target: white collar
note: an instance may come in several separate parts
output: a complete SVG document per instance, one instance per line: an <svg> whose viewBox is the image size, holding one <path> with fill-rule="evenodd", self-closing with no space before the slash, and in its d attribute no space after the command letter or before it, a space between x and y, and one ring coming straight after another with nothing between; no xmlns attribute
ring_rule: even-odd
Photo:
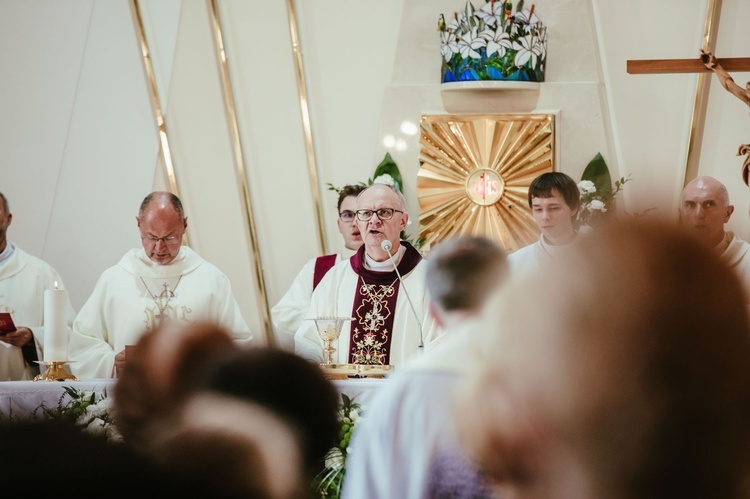
<svg viewBox="0 0 750 499"><path fill-rule="evenodd" d="M0 253L0 265L4 264L12 256L14 252L14 248L13 244L9 241L7 241L5 249Z"/></svg>
<svg viewBox="0 0 750 499"><path fill-rule="evenodd" d="M176 258L168 264L162 265L152 261L146 254L143 248L139 248L131 250L123 256L118 265L128 272L134 275L149 278L165 279L166 278L178 277L193 271L204 262L204 259L187 246L182 246Z"/></svg>
<svg viewBox="0 0 750 499"><path fill-rule="evenodd" d="M397 266L400 262L405 252L405 246L399 244L399 248L397 252L393 257L393 264L391 258L388 258L381 262L374 261L365 251L365 266L370 270L377 272L389 272L394 270L394 264Z"/></svg>

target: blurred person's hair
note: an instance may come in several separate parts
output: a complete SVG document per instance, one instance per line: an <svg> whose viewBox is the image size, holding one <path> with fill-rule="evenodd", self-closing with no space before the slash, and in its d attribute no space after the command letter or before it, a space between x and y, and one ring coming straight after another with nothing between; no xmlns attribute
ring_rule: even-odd
<svg viewBox="0 0 750 499"><path fill-rule="evenodd" d="M236 397L203 393L193 395L183 406L179 416L154 439L152 453L157 467L163 474L193 490L194 495L224 498L267 499L292 499L305 496L309 483L303 476L301 455L296 431L266 408Z"/></svg>
<svg viewBox="0 0 750 499"><path fill-rule="evenodd" d="M338 191L337 208L340 213L341 209L341 205L347 197L353 196L356 198L367 186L363 184L349 184L344 186Z"/></svg>
<svg viewBox="0 0 750 499"><path fill-rule="evenodd" d="M257 347L239 352L216 365L209 373L203 384L204 390L236 397L252 402L269 410L288 423L298 433L306 472L313 475L321 468L326 454L338 439L338 422L339 394L337 389L325 376L319 366L292 353L273 348Z"/></svg>
<svg viewBox="0 0 750 499"><path fill-rule="evenodd" d="M614 223L589 235L588 243L550 272L510 283L488 312L484 356L471 378L460 419L465 440L477 459L496 480L527 487L546 472L526 461L516 442L503 422L508 414L515 414L530 438L522 444L539 449L556 442L572 456L590 480L591 497L663 498L668 497L746 497L750 454L750 333L743 291L737 276L713 252L701 246L670 223L640 220Z"/></svg>
<svg viewBox="0 0 750 499"><path fill-rule="evenodd" d="M102 493L115 487L117 494L125 497L154 496L158 497L170 495L185 496L191 492L179 482L173 481L169 475L163 473L150 459L123 443L108 441L105 436L83 431L71 421L63 419L32 419L17 418L0 423L0 441L8 457L0 469L0 480L7 484L11 484L41 493L58 497L77 497L87 493ZM58 455L53 461L45 460L45 456L52 445Z"/></svg>
<svg viewBox="0 0 750 499"><path fill-rule="evenodd" d="M164 321L157 327L145 333L132 349L127 349L125 369L121 372L114 389L113 401L118 430L129 443L140 445L149 434L152 423L159 424L193 391L204 377L205 371L218 360L239 350L226 329L211 323L199 322L188 324L169 321Z"/></svg>

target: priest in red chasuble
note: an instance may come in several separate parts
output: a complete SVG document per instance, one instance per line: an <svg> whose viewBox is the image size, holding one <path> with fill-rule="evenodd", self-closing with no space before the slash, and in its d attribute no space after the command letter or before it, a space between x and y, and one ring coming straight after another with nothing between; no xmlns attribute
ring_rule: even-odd
<svg viewBox="0 0 750 499"><path fill-rule="evenodd" d="M313 293L306 318L344 317L353 319L345 323L335 346L334 362L370 365L401 365L438 335L438 327L429 313L428 300L425 284L425 261L413 246L398 237L409 221L402 192L386 184L374 184L363 191L357 198L357 222L365 244L352 257L335 265L320 282ZM295 352L304 357L317 362L323 362L323 343L318 334L314 320L305 320L295 334Z"/></svg>

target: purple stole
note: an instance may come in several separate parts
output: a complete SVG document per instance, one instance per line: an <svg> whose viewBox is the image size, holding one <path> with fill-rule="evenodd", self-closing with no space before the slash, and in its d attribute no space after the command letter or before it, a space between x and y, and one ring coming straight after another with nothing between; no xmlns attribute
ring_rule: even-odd
<svg viewBox="0 0 750 499"><path fill-rule="evenodd" d="M363 245L349 261L358 279L353 305L350 332L350 342L349 363L368 365L388 365L390 357L392 334L397 298L400 285L396 271L376 272L365 268L365 246ZM407 242L401 241L406 250L397 270L404 277L415 268L422 258L418 251Z"/></svg>
<svg viewBox="0 0 750 499"><path fill-rule="evenodd" d="M321 280L328 271L336 264L337 254L331 254L318 257L315 263L313 281L313 290L315 289Z"/></svg>

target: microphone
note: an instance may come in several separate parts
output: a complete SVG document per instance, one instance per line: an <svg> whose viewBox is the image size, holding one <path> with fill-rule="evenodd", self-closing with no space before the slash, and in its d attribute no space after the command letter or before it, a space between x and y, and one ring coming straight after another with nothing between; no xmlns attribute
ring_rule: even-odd
<svg viewBox="0 0 750 499"><path fill-rule="evenodd" d="M402 285L401 287L406 297L412 312L416 320L419 330L419 341L418 348L422 349L424 348L423 339L423 331L422 324L408 293L394 259L390 252L392 245L390 240L385 239L381 243L381 248L387 253L390 260L397 275L398 280Z"/></svg>

